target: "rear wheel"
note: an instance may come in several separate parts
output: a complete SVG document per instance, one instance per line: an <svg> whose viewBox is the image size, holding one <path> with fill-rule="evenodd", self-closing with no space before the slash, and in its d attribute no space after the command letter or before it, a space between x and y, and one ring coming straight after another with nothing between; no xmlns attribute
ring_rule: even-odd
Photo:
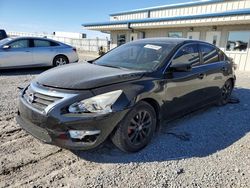
<svg viewBox="0 0 250 188"><path fill-rule="evenodd" d="M231 80L227 80L221 90L221 99L219 100L218 105L222 106L223 105L227 104L229 102L233 88L233 84Z"/></svg>
<svg viewBox="0 0 250 188"><path fill-rule="evenodd" d="M68 58L67 57L62 55L59 55L55 57L53 61L53 65L54 67L59 66L61 66L69 63Z"/></svg>
<svg viewBox="0 0 250 188"><path fill-rule="evenodd" d="M156 126L156 114L153 107L147 103L145 102L139 102L126 116L118 126L118 127L115 132L112 136L112 142L120 149L126 152L136 152L140 150L146 146L149 143L153 136Z"/></svg>

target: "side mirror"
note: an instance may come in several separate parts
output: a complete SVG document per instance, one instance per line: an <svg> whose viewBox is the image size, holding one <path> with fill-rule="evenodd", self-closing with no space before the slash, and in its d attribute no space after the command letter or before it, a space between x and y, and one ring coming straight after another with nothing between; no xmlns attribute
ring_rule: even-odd
<svg viewBox="0 0 250 188"><path fill-rule="evenodd" d="M12 48L8 45L5 45L4 44L3 49L9 49Z"/></svg>
<svg viewBox="0 0 250 188"><path fill-rule="evenodd" d="M96 59L94 59L86 61L91 64L93 64L94 63Z"/></svg>
<svg viewBox="0 0 250 188"><path fill-rule="evenodd" d="M189 63L182 63L180 64L174 64L170 65L171 70L174 72L188 72L192 70L192 65Z"/></svg>

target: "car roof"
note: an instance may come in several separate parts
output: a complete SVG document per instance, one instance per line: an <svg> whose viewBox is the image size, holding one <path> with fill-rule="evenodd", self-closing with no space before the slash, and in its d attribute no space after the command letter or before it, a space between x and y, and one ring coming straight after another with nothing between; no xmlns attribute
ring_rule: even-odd
<svg viewBox="0 0 250 188"><path fill-rule="evenodd" d="M35 39L48 40L52 41L54 40L44 37L34 37L28 36L25 36L21 37L13 37L13 39Z"/></svg>
<svg viewBox="0 0 250 188"><path fill-rule="evenodd" d="M16 36L18 37L9 37L13 42L13 40L26 39L34 39L45 40L57 43L61 45L63 45L68 46L68 45L63 43L59 41L56 41L52 39L43 37L38 37L24 36L20 37Z"/></svg>
<svg viewBox="0 0 250 188"><path fill-rule="evenodd" d="M159 43L177 44L194 42L205 43L206 43L206 42L198 40L189 39L185 38L173 38L165 37L161 37L159 38L150 38L142 39L134 41L136 43L153 43L151 42Z"/></svg>

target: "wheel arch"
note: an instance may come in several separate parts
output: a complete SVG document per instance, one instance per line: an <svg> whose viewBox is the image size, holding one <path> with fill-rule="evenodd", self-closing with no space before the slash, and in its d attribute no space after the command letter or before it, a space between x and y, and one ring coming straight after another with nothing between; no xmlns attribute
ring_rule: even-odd
<svg viewBox="0 0 250 188"><path fill-rule="evenodd" d="M157 121L156 130L158 131L160 127L160 123L162 118L161 115L161 111L159 103L154 99L152 98L146 98L142 99L138 102L142 101L147 103L151 106L152 106L155 111L157 119Z"/></svg>
<svg viewBox="0 0 250 188"><path fill-rule="evenodd" d="M62 56L66 58L69 64L69 57L68 59L67 55L63 54L60 53L60 54L55 55L53 59L52 60L52 64L54 67L54 62L56 58Z"/></svg>

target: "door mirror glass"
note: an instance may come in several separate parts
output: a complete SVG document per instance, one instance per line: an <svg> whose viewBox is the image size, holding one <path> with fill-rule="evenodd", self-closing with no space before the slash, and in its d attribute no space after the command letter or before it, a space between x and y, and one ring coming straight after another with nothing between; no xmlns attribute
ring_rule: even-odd
<svg viewBox="0 0 250 188"><path fill-rule="evenodd" d="M10 46L9 45L5 45L4 44L3 49L10 49Z"/></svg>
<svg viewBox="0 0 250 188"><path fill-rule="evenodd" d="M188 63L184 63L180 64L172 64L170 67L173 72L188 72L192 70L192 65Z"/></svg>

